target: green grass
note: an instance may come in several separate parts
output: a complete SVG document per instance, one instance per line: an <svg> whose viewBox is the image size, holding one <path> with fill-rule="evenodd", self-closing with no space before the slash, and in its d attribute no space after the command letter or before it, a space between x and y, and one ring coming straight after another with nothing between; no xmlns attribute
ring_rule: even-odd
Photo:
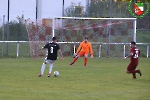
<svg viewBox="0 0 150 100"><path fill-rule="evenodd" d="M65 58L63 62L59 59L54 63L53 71L58 70L60 73L59 77L52 76L49 78L47 77L47 73L49 69L48 65L45 70L44 76L38 78L38 74L40 73L41 66L43 59L18 58L2 58L0 61L0 100L149 100L150 96L150 58L140 58L140 61L138 67L142 72L142 76L137 75L137 79L132 79L132 75L125 73L127 65L128 65L130 60L128 59L125 60L121 58L95 58L93 59L89 58L88 63L86 67L83 66L83 58L81 58L72 66L68 65L74 58Z"/></svg>

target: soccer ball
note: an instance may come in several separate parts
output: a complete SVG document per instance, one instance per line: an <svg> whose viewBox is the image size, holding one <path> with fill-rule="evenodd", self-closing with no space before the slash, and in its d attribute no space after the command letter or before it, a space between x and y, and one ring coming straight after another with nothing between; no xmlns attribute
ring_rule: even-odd
<svg viewBox="0 0 150 100"><path fill-rule="evenodd" d="M58 71L54 71L54 76L57 77L59 76L59 72Z"/></svg>

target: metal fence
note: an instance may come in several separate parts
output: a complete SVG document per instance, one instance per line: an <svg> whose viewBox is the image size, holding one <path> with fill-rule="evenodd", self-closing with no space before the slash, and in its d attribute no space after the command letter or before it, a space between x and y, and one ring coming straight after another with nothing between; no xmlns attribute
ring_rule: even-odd
<svg viewBox="0 0 150 100"><path fill-rule="evenodd" d="M30 53L29 42L27 41L0 41L0 47L1 45L0 50L1 54L0 57L30 57Z"/></svg>
<svg viewBox="0 0 150 100"><path fill-rule="evenodd" d="M130 47L129 43L107 43L95 42L91 42L93 49L95 58L96 57L106 57L111 58L120 57L124 57L129 54ZM31 57L30 52L30 50L29 41L0 41L0 45L3 47L0 50L1 54L0 57ZM63 53L64 57L73 56L73 54L79 45L80 42L58 42L58 45L59 43ZM137 47L141 50L141 57L144 57L149 58L150 52L150 47L149 49L150 43L137 43ZM9 50L7 47L7 42L9 45ZM40 56L43 57L45 56Z"/></svg>

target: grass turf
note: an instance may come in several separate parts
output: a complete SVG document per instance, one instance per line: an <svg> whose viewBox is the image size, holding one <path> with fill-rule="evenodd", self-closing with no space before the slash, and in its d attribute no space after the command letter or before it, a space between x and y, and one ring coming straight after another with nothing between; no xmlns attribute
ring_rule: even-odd
<svg viewBox="0 0 150 100"><path fill-rule="evenodd" d="M49 79L47 75L49 69L48 64L42 77L38 77L42 65L43 59L18 58L4 58L0 59L0 100L41 100L39 99L46 100L149 100L150 96L150 58L140 58L139 64L137 68L142 70L142 76L137 75L137 79L132 79L132 75L125 73L127 65L128 65L130 60L128 59L125 60L121 58L95 58L93 59L89 58L88 63L86 67L83 66L83 58L79 58L76 63L72 66L69 65L73 58L69 57L70 58L65 58L62 62L59 58L54 64L53 71L58 70L60 74L58 77L51 76Z"/></svg>

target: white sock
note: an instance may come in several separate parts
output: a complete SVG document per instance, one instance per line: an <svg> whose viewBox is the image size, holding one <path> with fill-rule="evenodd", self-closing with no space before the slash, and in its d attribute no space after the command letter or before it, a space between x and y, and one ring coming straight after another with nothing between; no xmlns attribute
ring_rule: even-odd
<svg viewBox="0 0 150 100"><path fill-rule="evenodd" d="M46 65L47 64L43 63L41 69L41 74L44 74L44 72Z"/></svg>
<svg viewBox="0 0 150 100"><path fill-rule="evenodd" d="M49 69L49 73L51 73L52 72L53 64L54 63L50 63Z"/></svg>

